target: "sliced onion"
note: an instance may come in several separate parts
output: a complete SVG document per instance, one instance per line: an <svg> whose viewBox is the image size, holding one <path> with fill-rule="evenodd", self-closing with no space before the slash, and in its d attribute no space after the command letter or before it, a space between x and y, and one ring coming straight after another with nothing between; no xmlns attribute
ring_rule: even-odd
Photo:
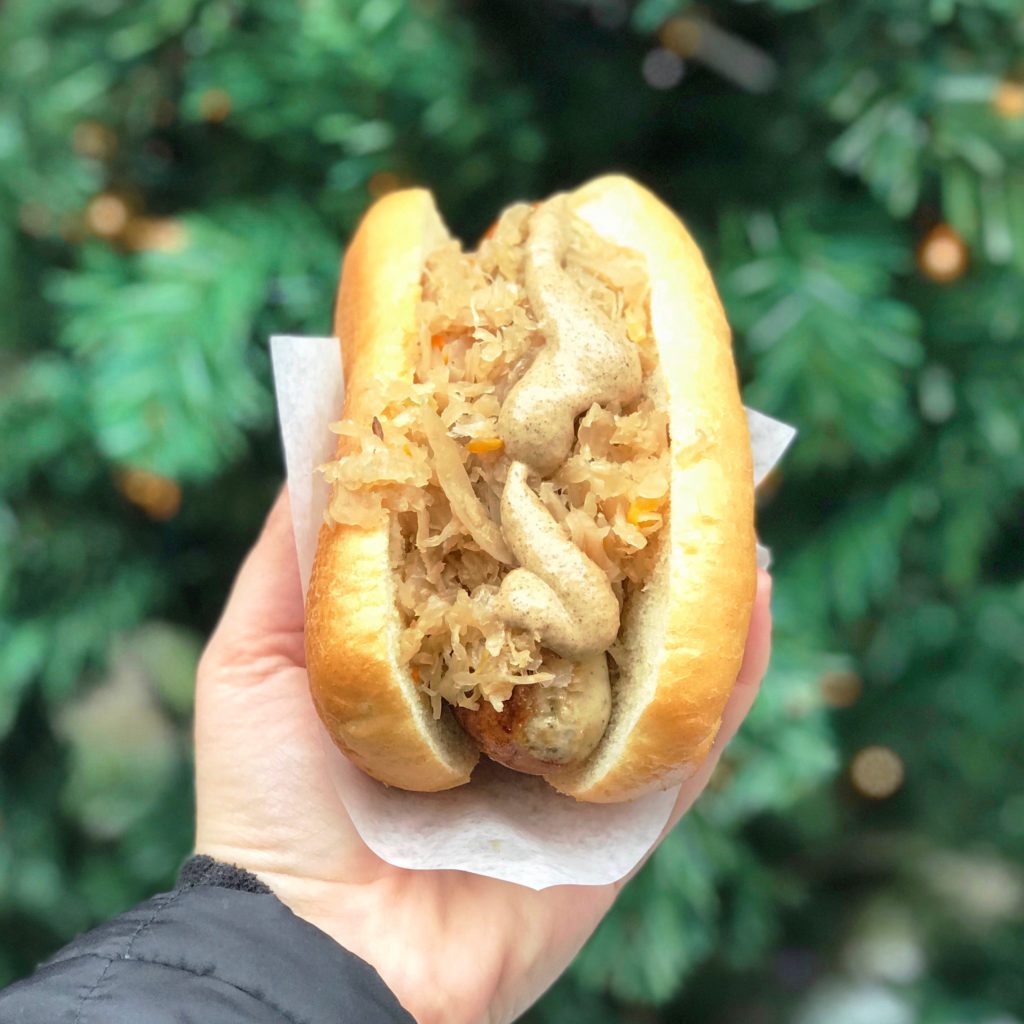
<svg viewBox="0 0 1024 1024"><path fill-rule="evenodd" d="M483 504L476 495L462 460L460 446L450 436L436 412L425 403L422 408L423 429L434 457L434 467L441 487L449 501L452 511L482 550L497 560L506 564L514 564L514 558L505 541L498 526L488 515Z"/></svg>
<svg viewBox="0 0 1024 1024"><path fill-rule="evenodd" d="M543 671L551 675L551 679L548 685L555 687L566 687L572 682L574 671L578 666L570 661L552 654L544 658Z"/></svg>

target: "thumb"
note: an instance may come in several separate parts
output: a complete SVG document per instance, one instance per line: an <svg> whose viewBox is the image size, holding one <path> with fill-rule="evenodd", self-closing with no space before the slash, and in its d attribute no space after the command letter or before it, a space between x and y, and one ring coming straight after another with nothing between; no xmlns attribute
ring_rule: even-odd
<svg viewBox="0 0 1024 1024"><path fill-rule="evenodd" d="M255 662L270 658L292 665L304 665L303 638L304 607L287 488L282 488L266 519L260 535L238 572L220 620L210 641L203 659L206 666L245 665L251 667Z"/></svg>

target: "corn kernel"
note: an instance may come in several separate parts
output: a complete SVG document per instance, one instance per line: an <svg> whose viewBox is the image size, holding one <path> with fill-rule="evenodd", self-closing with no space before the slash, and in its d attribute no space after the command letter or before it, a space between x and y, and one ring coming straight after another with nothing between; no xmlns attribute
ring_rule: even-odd
<svg viewBox="0 0 1024 1024"><path fill-rule="evenodd" d="M647 337L644 325L636 321L631 321L627 326L626 335L633 343L639 343Z"/></svg>
<svg viewBox="0 0 1024 1024"><path fill-rule="evenodd" d="M433 348L440 349L444 347L446 338L444 334L439 333L431 336L431 344Z"/></svg>
<svg viewBox="0 0 1024 1024"><path fill-rule="evenodd" d="M476 454L500 451L504 445L503 439L498 438L476 438L469 441L467 445L467 450Z"/></svg>
<svg viewBox="0 0 1024 1024"><path fill-rule="evenodd" d="M631 502L626 513L627 522L636 526L655 521L657 515L657 511L661 504L661 499L638 497Z"/></svg>

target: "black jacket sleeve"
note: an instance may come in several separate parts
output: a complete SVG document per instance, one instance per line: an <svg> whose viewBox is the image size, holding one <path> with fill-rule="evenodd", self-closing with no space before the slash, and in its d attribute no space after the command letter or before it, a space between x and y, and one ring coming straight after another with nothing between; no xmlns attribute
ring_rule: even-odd
<svg viewBox="0 0 1024 1024"><path fill-rule="evenodd" d="M201 856L187 862L174 891L159 895L73 941L27 979L0 992L0 1022L10 1024L332 1024L414 1024L373 968L287 909L262 882L250 874Z"/></svg>

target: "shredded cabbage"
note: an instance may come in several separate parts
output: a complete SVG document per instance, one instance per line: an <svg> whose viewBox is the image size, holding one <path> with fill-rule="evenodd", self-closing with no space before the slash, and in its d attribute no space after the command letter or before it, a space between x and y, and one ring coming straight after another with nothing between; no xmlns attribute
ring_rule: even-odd
<svg viewBox="0 0 1024 1024"><path fill-rule="evenodd" d="M397 602L403 625L399 652L440 714L442 700L470 708L487 699L498 710L518 684L563 685L570 670L526 632L509 629L494 613L494 597L513 561L499 529L499 501L509 461L497 439L497 417L506 393L525 372L544 339L522 288L522 260L530 207L519 204L508 209L476 253L465 253L453 240L429 256L423 273L413 380L376 382L373 398L378 415L365 424L344 420L331 427L343 438L339 457L322 468L333 488L327 516L338 523L369 527L389 513ZM568 460L538 487L541 499L579 547L606 572L619 597L645 582L652 568L656 538L665 522L670 485L667 415L648 397L628 408L594 406L579 419L576 443ZM576 221L566 265L590 301L626 324L628 336L637 344L646 376L657 366L657 351L650 334L647 275L641 257L608 243Z"/></svg>

